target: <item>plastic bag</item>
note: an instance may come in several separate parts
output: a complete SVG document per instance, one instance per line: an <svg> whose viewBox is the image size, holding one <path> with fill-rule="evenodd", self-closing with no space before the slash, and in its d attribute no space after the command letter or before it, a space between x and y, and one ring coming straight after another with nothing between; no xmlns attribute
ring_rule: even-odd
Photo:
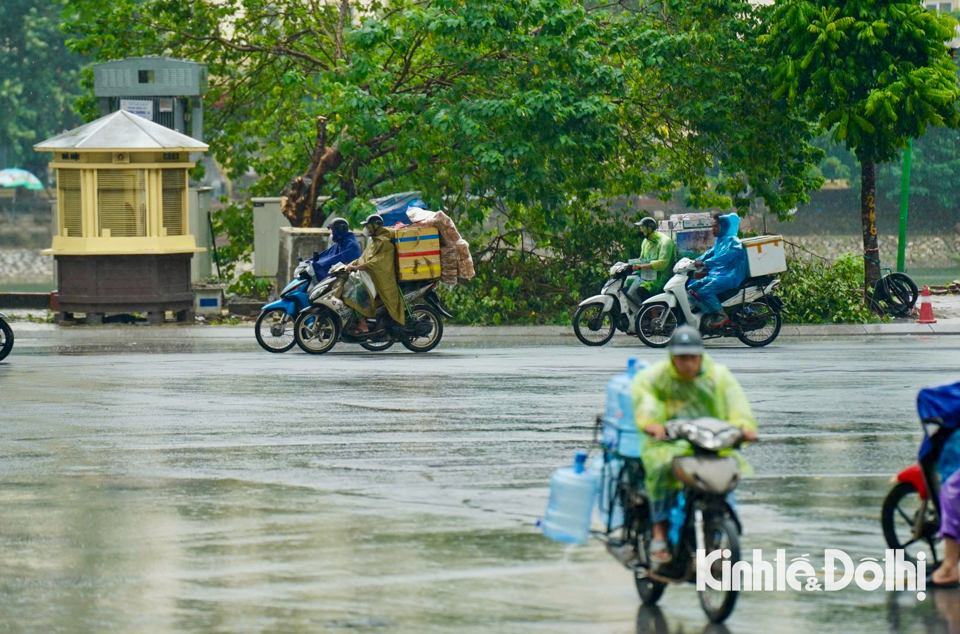
<svg viewBox="0 0 960 634"><path fill-rule="evenodd" d="M475 270L472 256L469 249L469 243L461 238L455 245L456 252L458 257L458 277L468 280L475 277Z"/></svg>
<svg viewBox="0 0 960 634"><path fill-rule="evenodd" d="M365 310L372 310L376 295L376 289L372 279L366 271L351 273L344 285L343 297L351 301Z"/></svg>

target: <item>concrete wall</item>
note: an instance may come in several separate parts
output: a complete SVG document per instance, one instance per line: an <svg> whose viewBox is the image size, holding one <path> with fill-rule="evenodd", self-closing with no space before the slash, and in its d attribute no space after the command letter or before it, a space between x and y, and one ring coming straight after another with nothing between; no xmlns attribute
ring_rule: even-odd
<svg viewBox="0 0 960 634"><path fill-rule="evenodd" d="M907 268L943 268L960 266L960 234L909 237L905 255L905 264ZM785 239L823 257L831 259L850 253L862 254L862 237L858 235L798 236L784 235ZM895 269L897 257L898 240L896 235L879 235L878 240L882 262L887 266ZM788 244L788 255L792 252Z"/></svg>

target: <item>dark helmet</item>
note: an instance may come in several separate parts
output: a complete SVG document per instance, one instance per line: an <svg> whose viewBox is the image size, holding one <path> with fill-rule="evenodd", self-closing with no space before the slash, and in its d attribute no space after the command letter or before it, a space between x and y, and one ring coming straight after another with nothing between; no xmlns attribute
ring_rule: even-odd
<svg viewBox="0 0 960 634"><path fill-rule="evenodd" d="M377 228L384 226L384 222L382 217L377 214L371 214L363 221L362 225L372 225Z"/></svg>
<svg viewBox="0 0 960 634"><path fill-rule="evenodd" d="M328 227L331 231L345 233L350 231L349 223L345 219L341 218L334 218L328 223Z"/></svg>
<svg viewBox="0 0 960 634"><path fill-rule="evenodd" d="M650 217L644 217L638 222L634 223L634 225L642 228L645 227L653 231L657 231L657 224L656 220Z"/></svg>
<svg viewBox="0 0 960 634"><path fill-rule="evenodd" d="M668 351L671 356L684 355L700 355L704 354L704 347L701 335L696 329L687 325L679 327L670 338L668 346Z"/></svg>

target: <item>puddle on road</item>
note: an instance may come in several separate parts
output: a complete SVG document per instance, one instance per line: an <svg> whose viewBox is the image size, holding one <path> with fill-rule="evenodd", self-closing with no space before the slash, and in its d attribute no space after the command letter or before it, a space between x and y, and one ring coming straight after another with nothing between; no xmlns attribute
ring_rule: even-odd
<svg viewBox="0 0 960 634"><path fill-rule="evenodd" d="M670 587L657 610L640 610L632 578L596 543L571 548L544 540L534 525L546 502L548 475L590 442L593 417L603 404L604 383L635 350L549 346L541 348L458 349L433 356L349 354L318 357L247 353L26 356L0 369L5 426L0 445L0 624L33 631L247 631L472 633L783 632L942 632L960 608L960 594L934 593L921 603L911 593L744 594L725 629L707 627L692 587ZM830 369L833 352L798 347L790 357L717 351L741 378L769 438L744 452L758 473L737 491L746 548L787 549L790 557L841 547L856 558L884 554L878 518L889 476L914 461L920 431L912 407L916 388L944 378L920 368L914 347L889 345L881 349L887 363L906 368L903 374L873 373L866 385L854 370L874 363L876 349L848 355L844 371ZM930 350L932 368L946 364L950 350ZM762 362L769 372L738 372Z"/></svg>

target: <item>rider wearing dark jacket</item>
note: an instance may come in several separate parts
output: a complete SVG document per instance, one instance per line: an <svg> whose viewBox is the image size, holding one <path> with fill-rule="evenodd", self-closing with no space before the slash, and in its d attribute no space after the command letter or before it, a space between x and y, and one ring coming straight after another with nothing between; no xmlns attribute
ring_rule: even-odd
<svg viewBox="0 0 960 634"><path fill-rule="evenodd" d="M311 261L316 279L322 279L327 276L331 267L338 263L348 264L359 258L362 252L356 236L352 233L346 219L336 218L327 225L331 228L333 245L321 253L315 253Z"/></svg>

